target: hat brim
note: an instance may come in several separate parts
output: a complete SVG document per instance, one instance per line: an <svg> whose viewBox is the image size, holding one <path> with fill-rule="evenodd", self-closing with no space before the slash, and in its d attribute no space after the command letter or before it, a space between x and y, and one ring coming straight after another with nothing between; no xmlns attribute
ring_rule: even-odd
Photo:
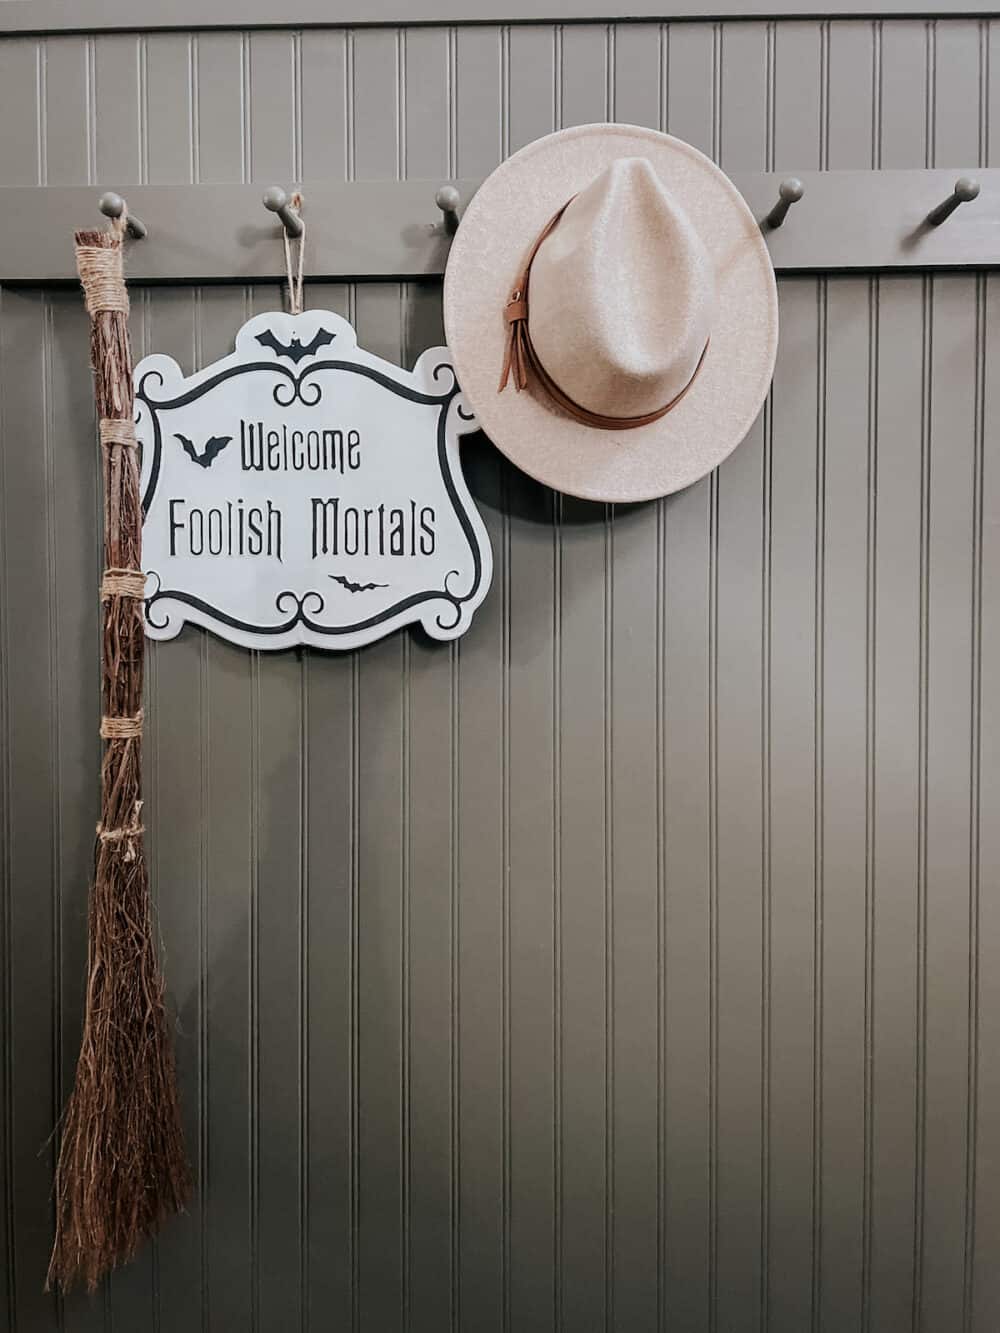
<svg viewBox="0 0 1000 1333"><path fill-rule="evenodd" d="M760 229L742 196L724 173L697 149L671 136L642 127L604 124L573 127L536 140L510 157L488 177L469 204L454 239L445 274L443 303L446 336L461 387L481 426L497 448L528 475L560 491L580 498L623 503L650 499L682 489L718 466L747 434L764 402L772 377L778 341L778 306L774 270ZM582 425L558 409L539 388L497 390L506 337L504 310L513 281L532 242L557 209L614 160L627 156L646 157L691 220L716 265L716 305L709 350L701 370L682 400L665 416L646 426L614 432Z"/></svg>

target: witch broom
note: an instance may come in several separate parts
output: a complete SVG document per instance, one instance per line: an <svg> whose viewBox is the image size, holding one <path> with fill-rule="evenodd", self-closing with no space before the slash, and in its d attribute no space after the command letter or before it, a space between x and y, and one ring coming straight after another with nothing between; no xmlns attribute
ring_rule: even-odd
<svg viewBox="0 0 1000 1333"><path fill-rule="evenodd" d="M73 1090L64 1114L55 1183L56 1232L47 1281L66 1289L81 1279L92 1290L105 1273L130 1259L167 1216L183 1208L191 1186L181 1125L171 1032L164 1004L164 983L156 958L142 824L141 754L144 641L139 469L133 417L132 360L122 256L125 216L106 231L78 231L75 240L77 266L91 320L91 356L101 445L104 492L104 572L102 582L102 715L101 820L97 827L94 880L90 895L88 961L83 1034Z"/></svg>

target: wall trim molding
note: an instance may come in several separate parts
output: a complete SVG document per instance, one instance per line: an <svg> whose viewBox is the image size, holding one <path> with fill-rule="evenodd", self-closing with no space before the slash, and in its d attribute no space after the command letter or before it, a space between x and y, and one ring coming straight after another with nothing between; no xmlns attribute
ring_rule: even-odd
<svg viewBox="0 0 1000 1333"><path fill-rule="evenodd" d="M663 0L629 0L623 13L610 13L608 0L511 0L327 0L291 0L278 8L269 0L240 0L238 7L225 0L170 0L169 4L124 0L0 0L0 35L43 35L48 33L212 29L237 29L497 23L672 21L725 19L864 18L982 18L1000 15L998 0L963 0L953 11L942 13L941 0L785 0L675 0L665 5Z"/></svg>

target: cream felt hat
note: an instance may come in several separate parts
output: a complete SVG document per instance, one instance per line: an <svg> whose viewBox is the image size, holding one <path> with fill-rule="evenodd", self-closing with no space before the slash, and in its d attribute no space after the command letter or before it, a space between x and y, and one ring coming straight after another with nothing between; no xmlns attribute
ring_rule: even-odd
<svg viewBox="0 0 1000 1333"><path fill-rule="evenodd" d="M773 371L779 333L774 271L760 229L743 198L723 172L698 150L669 135L636 126L603 124L568 128L526 146L494 170L470 202L453 242L443 285L446 338L464 394L491 441L528 475L565 493L591 499L626 503L665 495L689 485L718 465L746 435L765 399Z"/></svg>

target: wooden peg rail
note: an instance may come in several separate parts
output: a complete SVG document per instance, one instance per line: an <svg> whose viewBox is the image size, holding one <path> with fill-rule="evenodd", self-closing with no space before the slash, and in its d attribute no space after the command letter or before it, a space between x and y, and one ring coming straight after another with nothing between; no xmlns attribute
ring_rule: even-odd
<svg viewBox="0 0 1000 1333"><path fill-rule="evenodd" d="M738 173L732 177L761 223L778 273L1000 267L1000 170L957 165L942 169L922 170ZM111 181L93 187L0 187L0 283L36 285L75 281L71 232L95 219L100 195L109 190L125 195L130 210L144 221L149 235L130 243L126 270L132 283L241 283L281 279L285 270L280 221L261 204L266 182L249 185L152 186ZM455 221L476 191L478 179L384 182L307 183L302 187L307 234L306 274L312 279L415 279L443 274ZM793 178L803 189L776 228L765 221ZM937 226L927 220L934 211L946 214ZM973 198L969 183L968 177L980 190Z"/></svg>

